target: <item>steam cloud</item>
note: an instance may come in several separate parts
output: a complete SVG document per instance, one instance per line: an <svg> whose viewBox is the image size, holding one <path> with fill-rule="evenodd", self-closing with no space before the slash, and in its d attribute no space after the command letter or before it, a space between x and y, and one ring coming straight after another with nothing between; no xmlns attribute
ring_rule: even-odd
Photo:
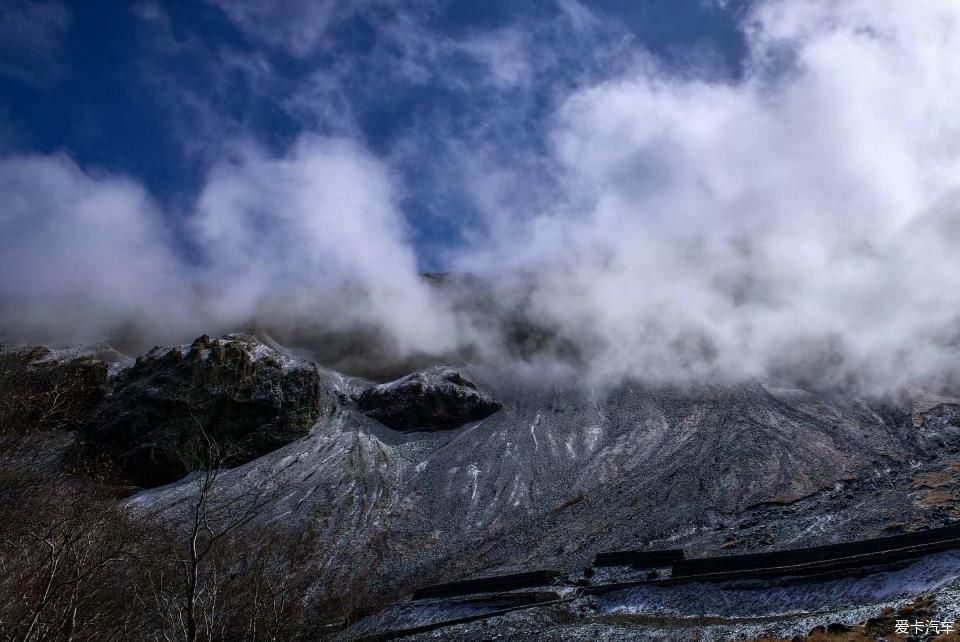
<svg viewBox="0 0 960 642"><path fill-rule="evenodd" d="M347 139L304 136L281 158L248 146L212 170L185 224L201 254L199 261L186 261L174 250L162 213L142 187L127 178L88 174L64 156L10 157L0 163L0 325L13 340L90 340L130 326L157 341L235 327L251 320L286 329L310 325L333 334L368 326L383 334L394 358L425 354L562 366L599 385L629 378L659 382L780 378L813 386L852 386L867 393L885 393L913 385L955 390L960 381L960 65L960 4L950 1L812 1L758 3L743 23L749 48L745 74L739 79L713 83L696 74L673 75L642 58L620 77L571 91L546 125L549 141L546 159L518 149L498 149L503 166L518 167L526 184L559 186L545 197L512 192L491 216L484 236L450 256L449 267L483 276L489 305L464 303L470 281L437 290L417 274L417 259L397 201L403 190L387 163ZM526 322L523 340L511 335L504 317ZM514 345L538 334L542 339L525 352Z"/></svg>

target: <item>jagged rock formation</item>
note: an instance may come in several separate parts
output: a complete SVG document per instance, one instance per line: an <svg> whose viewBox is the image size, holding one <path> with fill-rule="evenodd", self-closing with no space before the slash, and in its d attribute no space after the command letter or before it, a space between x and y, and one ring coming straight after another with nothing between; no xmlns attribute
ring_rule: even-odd
<svg viewBox="0 0 960 642"><path fill-rule="evenodd" d="M177 480L192 468L183 453L202 447L201 431L229 453L227 464L236 465L266 454L306 434L329 402L321 390L319 371L314 365L288 358L251 335L228 335L218 340L203 336L188 346L154 349L136 360L135 364L117 376L114 391L79 435L73 460L87 466L105 462L122 479L141 486L156 486Z"/></svg>
<svg viewBox="0 0 960 642"><path fill-rule="evenodd" d="M417 372L392 382L371 387L355 397L357 406L365 414L389 427L403 431L433 431L454 429L467 423L483 419L500 409L501 405L454 369L442 365L421 372Z"/></svg>

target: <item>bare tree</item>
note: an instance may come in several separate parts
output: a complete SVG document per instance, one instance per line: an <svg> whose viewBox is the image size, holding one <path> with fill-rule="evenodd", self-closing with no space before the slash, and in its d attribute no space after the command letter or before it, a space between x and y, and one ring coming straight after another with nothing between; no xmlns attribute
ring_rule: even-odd
<svg viewBox="0 0 960 642"><path fill-rule="evenodd" d="M153 600L162 624L162 637L169 642L182 641L237 639L239 625L236 604L253 597L253 604L246 604L248 634L243 639L263 639L257 632L264 609L283 612L288 610L287 581L276 559L268 560L261 549L257 552L250 542L243 543L238 535L259 515L276 494L265 483L244 489L221 484L224 463L231 460L235 451L210 436L198 419L196 437L180 454L187 470L193 470L192 491L188 500L184 526L174 528L167 534L173 550L174 569L165 564L153 571ZM236 556L236 551L243 551L243 556Z"/></svg>
<svg viewBox="0 0 960 642"><path fill-rule="evenodd" d="M138 528L113 500L93 497L61 480L49 480L46 487L31 487L29 494L22 494L15 508L8 505L0 529L0 639L27 642L53 640L104 640L122 638L129 630L131 605L125 587L131 586L129 573L137 556Z"/></svg>
<svg viewBox="0 0 960 642"><path fill-rule="evenodd" d="M198 419L192 437L178 450L185 469L192 471L185 498L178 506L162 502L153 513L131 509L87 475L73 476L64 472L60 459L71 438L67 430L87 420L101 391L99 369L83 361L38 366L32 354L0 352L0 641L35 642L145 639L186 642L231 640L270 641L293 639L303 628L308 580L303 563L314 544L256 520L276 496L274 479L240 488L224 471L235 460L236 450L211 436Z"/></svg>
<svg viewBox="0 0 960 642"><path fill-rule="evenodd" d="M294 639L302 627L308 585L303 561L315 546L280 529L254 523L274 493L257 488L239 492L223 483L222 468L213 466L196 471L180 513L166 502L151 514L129 511L121 502L68 475L48 476L4 497L0 522L0 640L28 642L147 639L220 641L225 640L272 641ZM213 462L223 455L221 448L211 442L192 450ZM8 462L0 455L0 472L8 468L15 477L29 462Z"/></svg>
<svg viewBox="0 0 960 642"><path fill-rule="evenodd" d="M104 364L83 357L67 362L36 362L41 350L9 352L0 348L0 640L87 640L116 638L128 605L119 586L129 584L125 578L138 536L136 527L114 499L90 485L61 473L58 459L71 437L61 430L79 426L92 414L101 396L106 373Z"/></svg>

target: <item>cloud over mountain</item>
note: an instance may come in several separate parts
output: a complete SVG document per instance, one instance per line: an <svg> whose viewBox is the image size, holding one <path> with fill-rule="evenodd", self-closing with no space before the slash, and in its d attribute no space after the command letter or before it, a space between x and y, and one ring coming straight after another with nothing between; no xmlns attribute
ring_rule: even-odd
<svg viewBox="0 0 960 642"><path fill-rule="evenodd" d="M881 393L915 384L953 387L960 365L960 261L955 254L960 238L960 69L952 61L960 47L960 6L946 0L915 5L857 0L841 4L819 1L757 3L742 19L746 48L741 75L717 78L708 66L672 69L629 42L603 42L602 18L573 3L543 38L515 28L471 36L453 48L480 61L494 93L478 136L449 125L448 117L422 120L391 154L379 154L362 141L304 131L282 152L241 140L209 167L197 196L182 213L192 257L170 239L167 213L133 179L85 171L63 156L12 156L0 164L0 185L10 204L0 215L0 325L13 336L95 337L134 323L150 333L197 333L253 317L284 325L319 324L334 332L367 325L380 329L397 355L469 353L473 359L513 360L501 327L479 313L460 310L418 276L418 249L402 205L414 174L405 163L422 160L436 194L457 192L475 212L441 253L446 266L488 277L500 315L520 315L573 348L524 355L535 362L561 360L596 384L630 378L667 382L777 377L819 386L850 385ZM530 82L586 40L618 62L601 73L590 67L550 93L550 107L532 133L509 136L511 119L521 117ZM454 46L414 21L400 23L435 62ZM296 56L307 56L315 37L295 37ZM341 100L343 78L327 79ZM558 27L587 40L557 38ZM402 78L422 68L407 59ZM426 140L441 161L425 159ZM457 68L434 65L447 79ZM239 25L257 16L236 14Z"/></svg>

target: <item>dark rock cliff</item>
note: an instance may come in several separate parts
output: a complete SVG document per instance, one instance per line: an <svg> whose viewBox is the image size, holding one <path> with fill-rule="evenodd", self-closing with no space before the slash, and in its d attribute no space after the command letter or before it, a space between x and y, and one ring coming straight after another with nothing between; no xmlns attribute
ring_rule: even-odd
<svg viewBox="0 0 960 642"><path fill-rule="evenodd" d="M117 377L112 395L104 401L90 423L80 432L72 459L83 467L106 467L124 481L143 486L157 486L177 480L193 468L188 455L201 452L211 440L228 454L225 465L236 465L266 454L305 435L320 415L327 401L321 391L319 372L314 365L285 357L251 335L228 335L220 339L198 338L192 345L153 349Z"/></svg>

